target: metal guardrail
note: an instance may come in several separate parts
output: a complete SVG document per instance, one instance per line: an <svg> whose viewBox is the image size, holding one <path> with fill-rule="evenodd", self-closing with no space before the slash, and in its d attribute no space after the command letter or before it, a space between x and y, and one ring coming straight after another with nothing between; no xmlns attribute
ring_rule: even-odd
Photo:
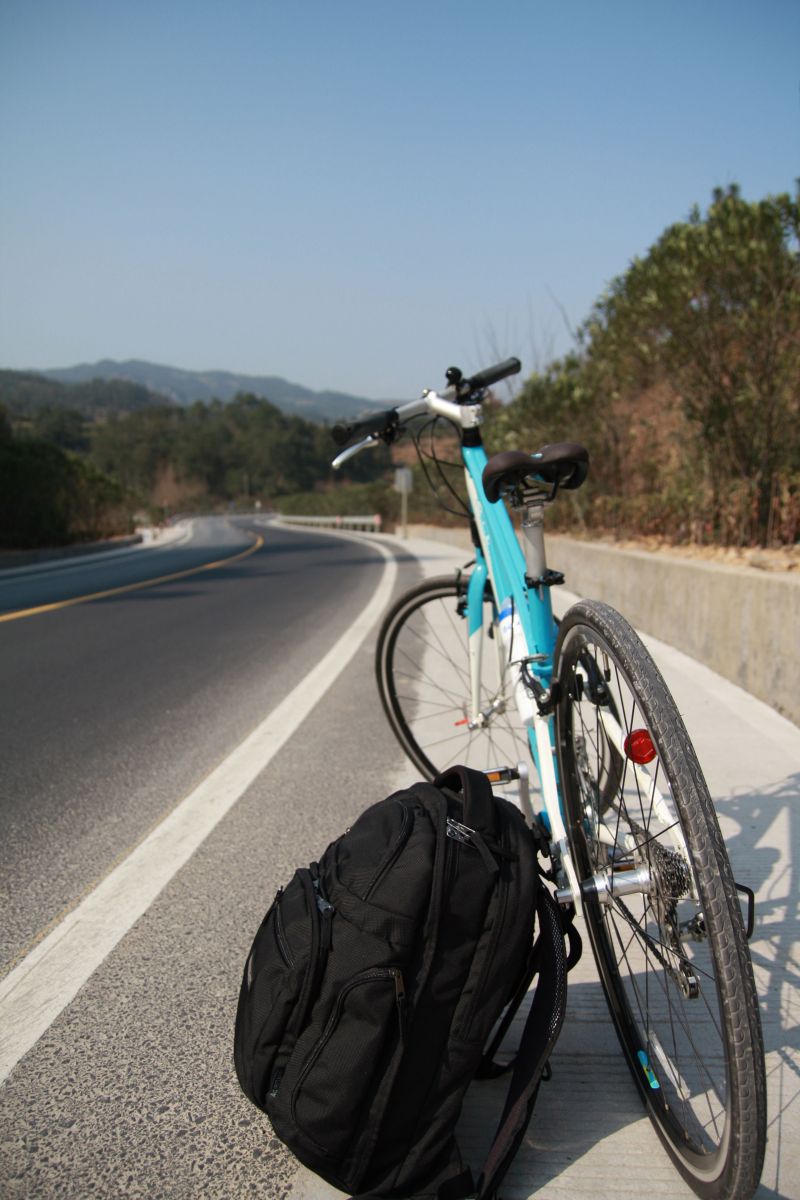
<svg viewBox="0 0 800 1200"><path fill-rule="evenodd" d="M300 525L379 532L383 523L380 514L369 516L307 516L280 514L280 520L285 523Z"/></svg>

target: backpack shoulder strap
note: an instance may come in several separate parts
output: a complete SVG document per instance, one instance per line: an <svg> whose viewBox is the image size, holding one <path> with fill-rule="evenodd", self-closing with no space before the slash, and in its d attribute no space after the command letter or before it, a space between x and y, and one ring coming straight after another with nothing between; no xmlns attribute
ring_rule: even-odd
<svg viewBox="0 0 800 1200"><path fill-rule="evenodd" d="M492 832L495 827L495 811L496 799L485 773L459 765L451 768L446 772L438 775L434 781L436 787L463 794L463 821L469 828L483 832Z"/></svg>
<svg viewBox="0 0 800 1200"><path fill-rule="evenodd" d="M537 968L539 977L515 1062L505 1106L495 1137L484 1164L477 1188L477 1200L494 1200L498 1188L513 1157L521 1142L530 1119L547 1062L560 1033L566 1009L567 983L567 960L564 945L564 932L558 907L545 887L538 890L537 903L540 931Z"/></svg>

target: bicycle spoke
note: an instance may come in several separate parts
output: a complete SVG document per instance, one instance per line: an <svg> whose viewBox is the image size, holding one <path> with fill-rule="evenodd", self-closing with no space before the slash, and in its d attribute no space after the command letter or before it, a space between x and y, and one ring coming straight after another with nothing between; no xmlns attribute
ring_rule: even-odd
<svg viewBox="0 0 800 1200"><path fill-rule="evenodd" d="M619 927L615 921L609 920L618 943L620 960L626 964L628 982L636 1002L643 1031L648 1042L653 1038L660 1045L662 1053L666 1053L660 1042L651 1031L650 1014L654 1004L651 988L654 984L665 1001L672 1033L673 1059L680 1060L675 1024L676 1015L685 1039L693 1053L693 1074L706 1077L708 1087L703 1095L704 1101L708 1105L710 1118L719 1133L717 1118L708 1097L708 1090L717 1095L719 1083L712 1075L706 1064L706 1052L698 1047L693 1034L692 1023L685 1011L683 998L675 993L675 984L665 979L660 964L653 965L649 942L637 939L636 922L626 921L626 927L632 931L627 942L623 941ZM702 1124L691 1105L691 1097L685 1094L685 1067L682 1071L678 1060L671 1066L662 1060L661 1064L682 1101L692 1112L701 1128ZM644 952L644 996L638 977L638 972L630 957L630 950L635 941ZM715 1031L719 1038L719 1031L715 1024Z"/></svg>

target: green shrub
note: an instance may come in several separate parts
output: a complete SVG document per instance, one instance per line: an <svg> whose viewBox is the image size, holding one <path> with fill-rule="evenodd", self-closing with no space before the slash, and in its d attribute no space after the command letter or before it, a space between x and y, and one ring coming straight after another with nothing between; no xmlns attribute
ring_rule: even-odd
<svg viewBox="0 0 800 1200"><path fill-rule="evenodd" d="M121 486L85 461L46 442L14 438L0 440L0 546L17 549L57 546L130 532L131 518L126 495Z"/></svg>

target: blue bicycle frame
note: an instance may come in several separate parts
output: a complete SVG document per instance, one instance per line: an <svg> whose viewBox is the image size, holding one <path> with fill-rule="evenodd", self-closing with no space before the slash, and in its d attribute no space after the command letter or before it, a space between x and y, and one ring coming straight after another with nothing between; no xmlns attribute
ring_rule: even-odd
<svg viewBox="0 0 800 1200"><path fill-rule="evenodd" d="M467 601L468 633L471 641L481 627L486 579L490 579L500 622L510 620L514 640L522 637L524 644L513 648L513 661L528 661L545 689L551 683L556 630L548 588L542 586L532 592L526 581L526 561L508 512L502 500L491 503L482 496L482 473L488 460L483 445L463 446L463 456L468 478L468 490L481 544L476 550L476 565L469 582ZM529 718L526 723L534 761L541 781L543 775L538 742ZM553 740L551 732L550 742L552 755Z"/></svg>
<svg viewBox="0 0 800 1200"><path fill-rule="evenodd" d="M509 665L520 664L515 686L515 700L526 730L540 785L545 810L538 815L556 846L577 908L581 909L580 890L567 839L558 776L553 715L542 713L523 679L524 666L547 693L553 679L553 657L556 633L549 588L543 581L545 566L540 506L538 526L523 528L530 557L524 555L503 500L492 503L484 496L482 477L488 459L480 441L476 444L462 446L468 493L480 543L476 548L476 562L467 589L467 614L470 655L472 703L471 720L480 724L478 685L486 582L490 581L497 611L498 625L509 646Z"/></svg>
<svg viewBox="0 0 800 1200"><path fill-rule="evenodd" d="M542 586L537 589L533 601L526 581L526 562L507 510L502 500L491 503L481 496L483 470L488 460L483 445L463 447L463 457L472 485L470 489L474 516L477 522L488 571L498 603L511 599L522 624L529 655L535 656L536 673L548 687L552 676L552 661L556 635L549 588Z"/></svg>

